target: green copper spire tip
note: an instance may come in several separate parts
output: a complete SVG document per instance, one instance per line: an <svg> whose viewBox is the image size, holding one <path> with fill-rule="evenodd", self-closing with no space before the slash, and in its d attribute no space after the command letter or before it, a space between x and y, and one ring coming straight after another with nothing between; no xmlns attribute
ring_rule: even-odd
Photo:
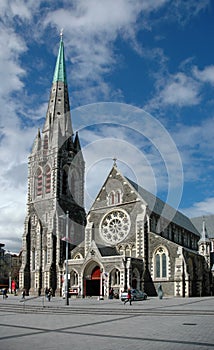
<svg viewBox="0 0 214 350"><path fill-rule="evenodd" d="M59 81L64 83L67 84L66 72L65 61L64 52L63 35L63 30L61 30L60 35L61 39L60 40L60 45L58 53L58 55L56 63L54 75L53 79L53 83Z"/></svg>

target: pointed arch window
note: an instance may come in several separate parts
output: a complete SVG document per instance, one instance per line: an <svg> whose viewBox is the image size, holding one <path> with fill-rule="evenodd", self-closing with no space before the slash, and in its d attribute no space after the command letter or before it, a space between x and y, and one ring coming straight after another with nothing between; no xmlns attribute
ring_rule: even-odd
<svg viewBox="0 0 214 350"><path fill-rule="evenodd" d="M120 189L119 189L115 191L114 190L109 193L108 195L107 202L108 200L108 205L113 205L120 204L122 201L122 194Z"/></svg>
<svg viewBox="0 0 214 350"><path fill-rule="evenodd" d="M155 269L154 270L155 274L155 278L159 279L163 279L167 278L168 273L167 268L167 253L164 248L160 247L155 253L154 260Z"/></svg>
<svg viewBox="0 0 214 350"><path fill-rule="evenodd" d="M114 204L115 202L115 196L114 192L111 192L110 195L110 204Z"/></svg>
<svg viewBox="0 0 214 350"><path fill-rule="evenodd" d="M78 286L78 273L76 271L72 271L70 275L71 279L71 280L70 283L71 281L71 286Z"/></svg>
<svg viewBox="0 0 214 350"><path fill-rule="evenodd" d="M121 192L119 189L116 193L116 204L120 204L121 202Z"/></svg>
<svg viewBox="0 0 214 350"><path fill-rule="evenodd" d="M37 196L43 195L42 194L42 172L41 168L38 168L37 173L37 185L36 192Z"/></svg>
<svg viewBox="0 0 214 350"><path fill-rule="evenodd" d="M51 191L51 170L48 164L45 169L45 191L46 193L50 193Z"/></svg>
<svg viewBox="0 0 214 350"><path fill-rule="evenodd" d="M62 179L62 194L66 195L68 192L68 170L67 168L63 168Z"/></svg>
<svg viewBox="0 0 214 350"><path fill-rule="evenodd" d="M44 154L47 154L48 148L48 136L46 135L45 134L44 139L43 150Z"/></svg>
<svg viewBox="0 0 214 350"><path fill-rule="evenodd" d="M71 192L73 199L76 199L76 196L75 195L77 191L76 190L76 177L73 171L70 178L70 186Z"/></svg>
<svg viewBox="0 0 214 350"><path fill-rule="evenodd" d="M109 281L111 288L112 286L116 286L120 285L120 272L119 270L115 268L116 269L113 269L109 277Z"/></svg>

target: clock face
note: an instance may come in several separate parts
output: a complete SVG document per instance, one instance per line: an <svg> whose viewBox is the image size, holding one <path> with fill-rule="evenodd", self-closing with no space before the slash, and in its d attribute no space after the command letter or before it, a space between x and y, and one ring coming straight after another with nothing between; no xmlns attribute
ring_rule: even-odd
<svg viewBox="0 0 214 350"><path fill-rule="evenodd" d="M102 236L105 241L111 244L116 244L124 240L127 236L130 230L130 219L128 215L125 211L119 210L114 210L105 215L101 222L100 227L100 232Z"/></svg>

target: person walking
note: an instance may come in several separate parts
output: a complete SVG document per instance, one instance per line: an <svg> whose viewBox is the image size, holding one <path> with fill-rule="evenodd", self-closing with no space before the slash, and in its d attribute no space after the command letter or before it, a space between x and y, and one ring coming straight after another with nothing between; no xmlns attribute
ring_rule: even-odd
<svg viewBox="0 0 214 350"><path fill-rule="evenodd" d="M45 291L45 296L47 300L48 298L49 288L46 286Z"/></svg>
<svg viewBox="0 0 214 350"><path fill-rule="evenodd" d="M132 290L128 289L127 298L124 302L124 306L126 303L127 302L129 302L131 306L132 304L132 300L131 291Z"/></svg>
<svg viewBox="0 0 214 350"><path fill-rule="evenodd" d="M25 289L23 289L22 294L22 299L25 299L26 292Z"/></svg>
<svg viewBox="0 0 214 350"><path fill-rule="evenodd" d="M8 295L7 297L7 290L8 289L4 288L3 293L3 299L7 299Z"/></svg>

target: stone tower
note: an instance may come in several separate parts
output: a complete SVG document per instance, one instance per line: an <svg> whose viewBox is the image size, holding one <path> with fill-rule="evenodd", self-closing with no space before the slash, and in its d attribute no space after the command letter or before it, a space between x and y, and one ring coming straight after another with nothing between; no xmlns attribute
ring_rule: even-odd
<svg viewBox="0 0 214 350"><path fill-rule="evenodd" d="M204 256L205 260L209 267L211 267L210 264L210 250L211 243L207 233L205 220L203 217L203 224L201 233L201 237L199 241L198 240L199 253Z"/></svg>
<svg viewBox="0 0 214 350"><path fill-rule="evenodd" d="M23 237L22 258L19 280L19 286L32 294L39 293L46 287L51 287L56 295L60 295L62 286L63 266L65 258L65 242L63 238L65 234L66 224L68 224L69 246L69 252L84 239L85 214L84 207L84 177L85 165L77 132L74 137L72 127L65 63L63 39L62 34L55 68L46 117L42 132L38 130L28 162L28 187L27 212ZM65 212L69 212L69 221L65 220Z"/></svg>

